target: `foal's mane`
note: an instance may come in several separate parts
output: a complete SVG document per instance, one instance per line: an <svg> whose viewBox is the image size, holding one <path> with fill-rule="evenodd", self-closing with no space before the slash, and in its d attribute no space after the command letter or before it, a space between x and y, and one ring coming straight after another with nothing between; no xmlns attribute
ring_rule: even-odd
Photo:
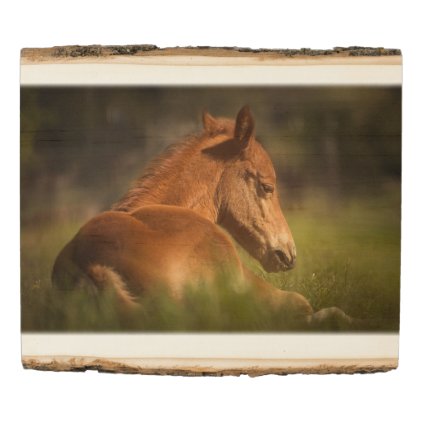
<svg viewBox="0 0 422 422"><path fill-rule="evenodd" d="M219 125L217 129L211 133L204 130L202 133L190 135L181 141L171 144L158 156L151 160L138 179L134 182L132 186L122 198L112 206L112 210L129 212L137 208L145 197L151 194L152 190L156 188L159 183L168 178L170 174L177 174L196 151L200 151L204 147L208 147L212 145L212 141L216 136L224 134L233 135L234 125L233 120L222 118L217 119Z"/></svg>

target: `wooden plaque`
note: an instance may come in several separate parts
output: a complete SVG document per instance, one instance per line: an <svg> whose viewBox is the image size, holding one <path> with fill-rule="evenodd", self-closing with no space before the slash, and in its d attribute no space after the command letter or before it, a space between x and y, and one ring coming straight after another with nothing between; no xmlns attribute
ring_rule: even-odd
<svg viewBox="0 0 422 422"><path fill-rule="evenodd" d="M377 372L398 367L400 292L401 129L402 60L399 49L349 47L330 50L281 50L197 47L160 49L150 45L123 46L72 46L21 50L21 273L22 361L25 368L60 371L88 370L153 374L213 375Z"/></svg>

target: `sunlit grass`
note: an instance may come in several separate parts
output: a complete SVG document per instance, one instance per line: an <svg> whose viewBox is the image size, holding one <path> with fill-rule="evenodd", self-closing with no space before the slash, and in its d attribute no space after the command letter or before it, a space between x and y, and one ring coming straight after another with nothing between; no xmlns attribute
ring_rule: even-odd
<svg viewBox="0 0 422 422"><path fill-rule="evenodd" d="M400 233L400 203L398 191L394 190L393 194L334 204L314 195L309 195L301 207L284 210L295 238L298 254L297 268L287 273L275 274L266 274L259 265L240 250L242 257L248 266L277 287L298 292L304 295L316 310L331 306L337 306L353 317L377 322L368 325L367 330L374 326L380 330L397 330L399 319ZM275 314L256 300L250 292L233 294L223 279L218 290L218 299L208 292L189 289L182 304L176 304L162 294L142 299L140 310L124 315L117 312L115 299L110 293L95 298L82 291L71 292L64 295L52 289L50 279L51 269L56 255L66 242L70 240L84 222L75 220L71 223L52 222L22 228L22 329L26 331L158 331L275 331L296 329L294 321L288 321L285 315Z"/></svg>
<svg viewBox="0 0 422 422"><path fill-rule="evenodd" d="M298 252L297 267L292 271L287 273L272 275L261 272L262 276L280 288L299 292L309 299L315 310L336 305L353 317L358 318L377 320L381 328L388 329L398 329L399 315L400 280L400 201L398 196L384 196L339 204L319 203L315 201L312 207L288 213L288 220L294 236Z"/></svg>

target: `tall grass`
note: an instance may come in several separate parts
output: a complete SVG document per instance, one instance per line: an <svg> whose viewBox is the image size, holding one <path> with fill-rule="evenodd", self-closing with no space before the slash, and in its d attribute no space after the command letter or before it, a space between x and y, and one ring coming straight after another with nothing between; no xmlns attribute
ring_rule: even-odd
<svg viewBox="0 0 422 422"><path fill-rule="evenodd" d="M399 319L400 237L400 192L395 188L392 193L335 203L326 201L315 193L309 194L301 207L284 210L294 236L298 252L298 262L296 268L288 273L268 274L239 247L239 253L246 264L255 272L277 287L301 293L310 301L315 310L336 305L353 317L368 321L367 325L363 324L360 329L389 331L398 329ZM84 221L75 220L67 223L52 221L22 227L21 241L22 257L21 285L22 305L22 330L29 331L272 331L298 330L297 324L280 313L276 313L257 301L252 292L234 293L222 279L217 294L201 289L189 288L182 303L176 304L164 294L143 298L139 310L124 314L117 312L116 301L111 292L97 297L89 295L82 291L63 293L55 291L51 286L50 276L55 257L66 242L70 240Z"/></svg>

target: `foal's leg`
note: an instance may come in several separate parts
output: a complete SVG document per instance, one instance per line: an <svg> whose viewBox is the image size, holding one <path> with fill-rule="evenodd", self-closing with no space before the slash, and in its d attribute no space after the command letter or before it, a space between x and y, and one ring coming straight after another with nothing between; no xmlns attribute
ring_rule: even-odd
<svg viewBox="0 0 422 422"><path fill-rule="evenodd" d="M334 330L342 328L349 328L358 327L359 321L354 319L347 315L344 311L339 308L335 307L330 307L328 308L324 308L316 312L310 317L308 319L308 323L311 328L325 330Z"/></svg>
<svg viewBox="0 0 422 422"><path fill-rule="evenodd" d="M298 326L315 330L335 330L341 328L359 328L359 321L352 318L343 311L336 307L324 308L315 312L307 299L299 293L286 291L276 288L268 282L255 275L252 271L244 267L243 271L246 279L264 302L269 304L276 311L281 311Z"/></svg>
<svg viewBox="0 0 422 422"><path fill-rule="evenodd" d="M259 277L246 267L244 267L243 270L246 280L262 301L269 304L275 311L281 311L290 317L300 320L301 318L305 323L313 314L313 309L308 300L299 293L286 291L279 289Z"/></svg>

